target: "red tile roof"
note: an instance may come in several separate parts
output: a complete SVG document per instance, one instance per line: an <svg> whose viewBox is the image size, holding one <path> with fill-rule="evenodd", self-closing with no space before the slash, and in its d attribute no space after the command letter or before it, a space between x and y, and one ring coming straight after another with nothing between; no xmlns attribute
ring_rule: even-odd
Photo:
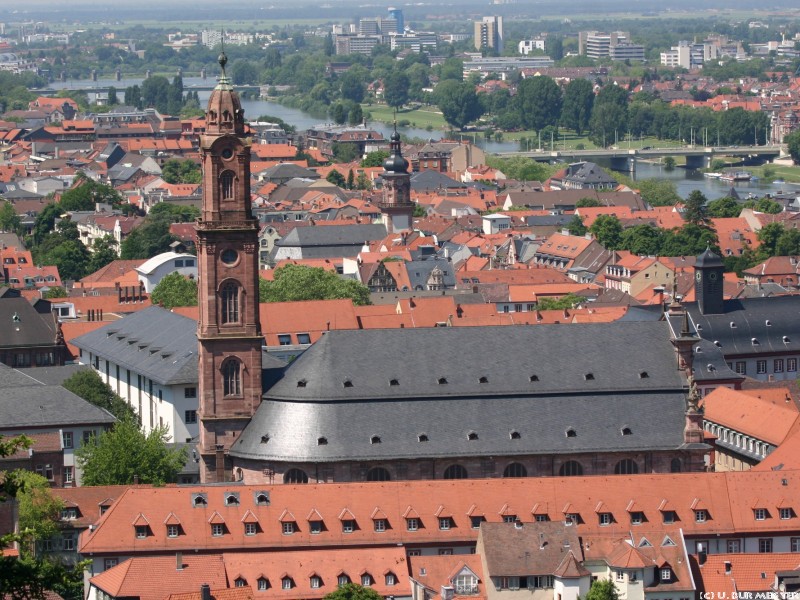
<svg viewBox="0 0 800 600"><path fill-rule="evenodd" d="M787 388L772 388L741 390L735 390L719 386L703 399L705 419L774 445L780 445L800 420L800 413Z"/></svg>
<svg viewBox="0 0 800 600"><path fill-rule="evenodd" d="M175 555L168 556L138 557L131 558L108 570L90 579L90 583L113 597L137 598L141 600L162 600L171 594L199 590L202 584L208 584L215 588L225 587L227 583L222 555L218 554L186 554L182 559L182 568L178 569Z"/></svg>

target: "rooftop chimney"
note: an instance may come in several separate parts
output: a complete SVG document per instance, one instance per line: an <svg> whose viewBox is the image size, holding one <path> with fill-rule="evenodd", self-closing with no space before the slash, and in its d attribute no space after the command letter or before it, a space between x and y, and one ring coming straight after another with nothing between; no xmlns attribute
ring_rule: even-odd
<svg viewBox="0 0 800 600"><path fill-rule="evenodd" d="M211 600L212 598L210 590L210 586L207 584L202 584L200 588L201 600Z"/></svg>
<svg viewBox="0 0 800 600"><path fill-rule="evenodd" d="M176 570L180 571L184 568L182 552L177 552L176 555Z"/></svg>

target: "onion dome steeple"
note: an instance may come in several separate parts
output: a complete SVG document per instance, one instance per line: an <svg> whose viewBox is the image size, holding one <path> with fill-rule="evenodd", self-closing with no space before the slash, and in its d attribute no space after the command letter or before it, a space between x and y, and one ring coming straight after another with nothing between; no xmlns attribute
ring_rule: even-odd
<svg viewBox="0 0 800 600"><path fill-rule="evenodd" d="M389 173L398 173L402 174L407 173L407 161L402 157L401 148L401 143L400 134L397 132L395 120L394 126L394 130L390 138L390 155L383 163L384 170Z"/></svg>
<svg viewBox="0 0 800 600"><path fill-rule="evenodd" d="M218 58L221 69L221 73L217 83L209 98L206 116L206 134L213 135L233 134L239 136L243 136L245 132L244 125L244 114L238 94L234 90L231 81L226 74L225 67L228 60L223 48Z"/></svg>

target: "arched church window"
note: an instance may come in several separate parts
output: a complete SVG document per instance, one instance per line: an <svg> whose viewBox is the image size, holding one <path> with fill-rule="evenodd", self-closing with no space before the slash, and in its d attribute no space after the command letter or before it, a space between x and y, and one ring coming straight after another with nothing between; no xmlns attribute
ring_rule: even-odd
<svg viewBox="0 0 800 600"><path fill-rule="evenodd" d="M468 475L467 471L462 465L455 464L447 467L447 468L444 472L444 479L467 479Z"/></svg>
<svg viewBox="0 0 800 600"><path fill-rule="evenodd" d="M233 171L227 170L222 172L219 179L220 183L220 195L222 200L230 200L234 198L234 187L235 175Z"/></svg>
<svg viewBox="0 0 800 600"><path fill-rule="evenodd" d="M527 470L523 464L519 463L510 463L505 469L503 475L504 478L519 478L527 476Z"/></svg>
<svg viewBox="0 0 800 600"><path fill-rule="evenodd" d="M561 465L559 472L559 476L579 476L583 475L583 469L582 465L578 461L570 460Z"/></svg>
<svg viewBox="0 0 800 600"><path fill-rule="evenodd" d="M241 395L241 362L236 358L229 358L223 363L222 368L224 395L227 396L237 396Z"/></svg>
<svg viewBox="0 0 800 600"><path fill-rule="evenodd" d="M366 477L368 481L391 481L391 476L388 470L382 467L374 467L369 470Z"/></svg>
<svg viewBox="0 0 800 600"><path fill-rule="evenodd" d="M638 467L636 463L631 459L623 459L618 462L615 467L615 474L634 474L638 473Z"/></svg>
<svg viewBox="0 0 800 600"><path fill-rule="evenodd" d="M240 287L237 282L231 281L222 285L220 293L221 298L222 324L233 323L238 323L240 320Z"/></svg>
<svg viewBox="0 0 800 600"><path fill-rule="evenodd" d="M284 476L284 483L291 484L308 484L308 476L305 471L297 468L292 468L287 471Z"/></svg>

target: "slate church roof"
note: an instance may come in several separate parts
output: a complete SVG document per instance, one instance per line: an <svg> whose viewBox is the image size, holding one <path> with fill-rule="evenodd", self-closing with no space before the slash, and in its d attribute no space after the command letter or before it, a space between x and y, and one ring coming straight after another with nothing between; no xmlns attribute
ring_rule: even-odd
<svg viewBox="0 0 800 600"><path fill-rule="evenodd" d="M676 449L683 443L685 400L684 385L669 338L668 326L664 321L563 326L403 329L329 332L288 367L283 378L265 393L263 402L230 453L235 456L262 460L325 461L458 456L514 455Z"/></svg>

